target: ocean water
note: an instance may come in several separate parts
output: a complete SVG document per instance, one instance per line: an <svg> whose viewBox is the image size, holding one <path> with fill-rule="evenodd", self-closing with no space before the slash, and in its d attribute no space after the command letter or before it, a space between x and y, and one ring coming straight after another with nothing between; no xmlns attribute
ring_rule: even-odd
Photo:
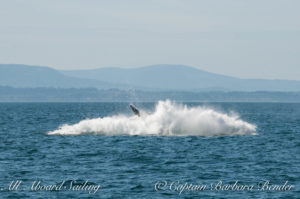
<svg viewBox="0 0 300 199"><path fill-rule="evenodd" d="M294 198L300 198L300 104L296 103L187 103L179 104L167 101L155 103L140 103L134 104L141 110L141 117L133 115L127 103L0 103L0 198L152 198Z"/></svg>

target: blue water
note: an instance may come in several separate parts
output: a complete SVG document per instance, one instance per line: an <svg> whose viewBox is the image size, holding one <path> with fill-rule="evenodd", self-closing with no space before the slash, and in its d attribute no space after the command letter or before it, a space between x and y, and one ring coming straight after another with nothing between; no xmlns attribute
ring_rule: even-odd
<svg viewBox="0 0 300 199"><path fill-rule="evenodd" d="M47 132L57 130L61 124L75 124L84 119L110 116L118 114L131 114L127 103L0 103L0 198L242 198L299 198L300 194L300 104L274 103L214 103L208 105L223 112L234 112L239 113L241 119L257 126L256 131L258 135L212 136L128 136L81 135L73 136L48 135ZM222 190L215 186L220 181L224 184L233 185L237 180L239 185L253 185L253 191ZM293 186L290 190L284 191L257 190L267 181L272 185L282 185L286 183ZM40 181L40 185L59 185L63 183L62 189L56 191L36 190L30 188L35 181ZM82 185L87 181L91 189L101 186L94 194L82 189L70 190L70 185ZM196 185L207 185L205 190L185 190L180 193L180 186L186 183ZM145 110L153 110L155 103L137 104ZM22 181L17 190L9 190L10 183L18 181ZM202 105L201 103L186 103L190 107Z"/></svg>

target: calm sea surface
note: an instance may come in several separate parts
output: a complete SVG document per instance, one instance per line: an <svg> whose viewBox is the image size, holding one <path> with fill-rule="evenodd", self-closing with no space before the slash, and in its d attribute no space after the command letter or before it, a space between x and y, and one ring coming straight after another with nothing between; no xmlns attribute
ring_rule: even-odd
<svg viewBox="0 0 300 199"><path fill-rule="evenodd" d="M60 125L77 123L84 119L111 116L121 113L131 115L127 103L0 103L0 198L152 198L280 198L300 198L300 104L276 103L213 103L208 105L226 113L234 111L240 115L241 119L257 126L257 135L231 136L183 136L178 137L170 136L125 136L84 135L72 136L47 135L47 132L57 130ZM136 104L146 110L154 110L155 103ZM186 103L190 107L202 105L201 103ZM276 185L279 190L273 190Z"/></svg>

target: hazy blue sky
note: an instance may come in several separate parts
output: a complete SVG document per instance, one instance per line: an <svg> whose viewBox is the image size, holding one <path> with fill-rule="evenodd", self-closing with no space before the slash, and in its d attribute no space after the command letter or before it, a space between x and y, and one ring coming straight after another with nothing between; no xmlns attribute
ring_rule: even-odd
<svg viewBox="0 0 300 199"><path fill-rule="evenodd" d="M184 64L194 66L208 71L245 78L261 78L300 79L300 0L294 0L189 0L75 0L0 0L0 63L17 63L50 66L59 69L82 69L111 66L130 67L135 67L156 64Z"/></svg>

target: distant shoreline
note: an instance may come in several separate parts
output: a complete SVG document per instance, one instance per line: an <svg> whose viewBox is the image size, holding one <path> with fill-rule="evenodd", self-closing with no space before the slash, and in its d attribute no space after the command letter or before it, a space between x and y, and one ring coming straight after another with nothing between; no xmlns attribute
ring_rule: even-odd
<svg viewBox="0 0 300 199"><path fill-rule="evenodd" d="M300 103L300 92L291 92L259 91L250 92L234 91L150 91L132 90L110 89L82 88L17 88L5 86L0 86L0 102L155 102L159 100L163 100L168 99L181 102L236 102L273 102L296 103Z"/></svg>

